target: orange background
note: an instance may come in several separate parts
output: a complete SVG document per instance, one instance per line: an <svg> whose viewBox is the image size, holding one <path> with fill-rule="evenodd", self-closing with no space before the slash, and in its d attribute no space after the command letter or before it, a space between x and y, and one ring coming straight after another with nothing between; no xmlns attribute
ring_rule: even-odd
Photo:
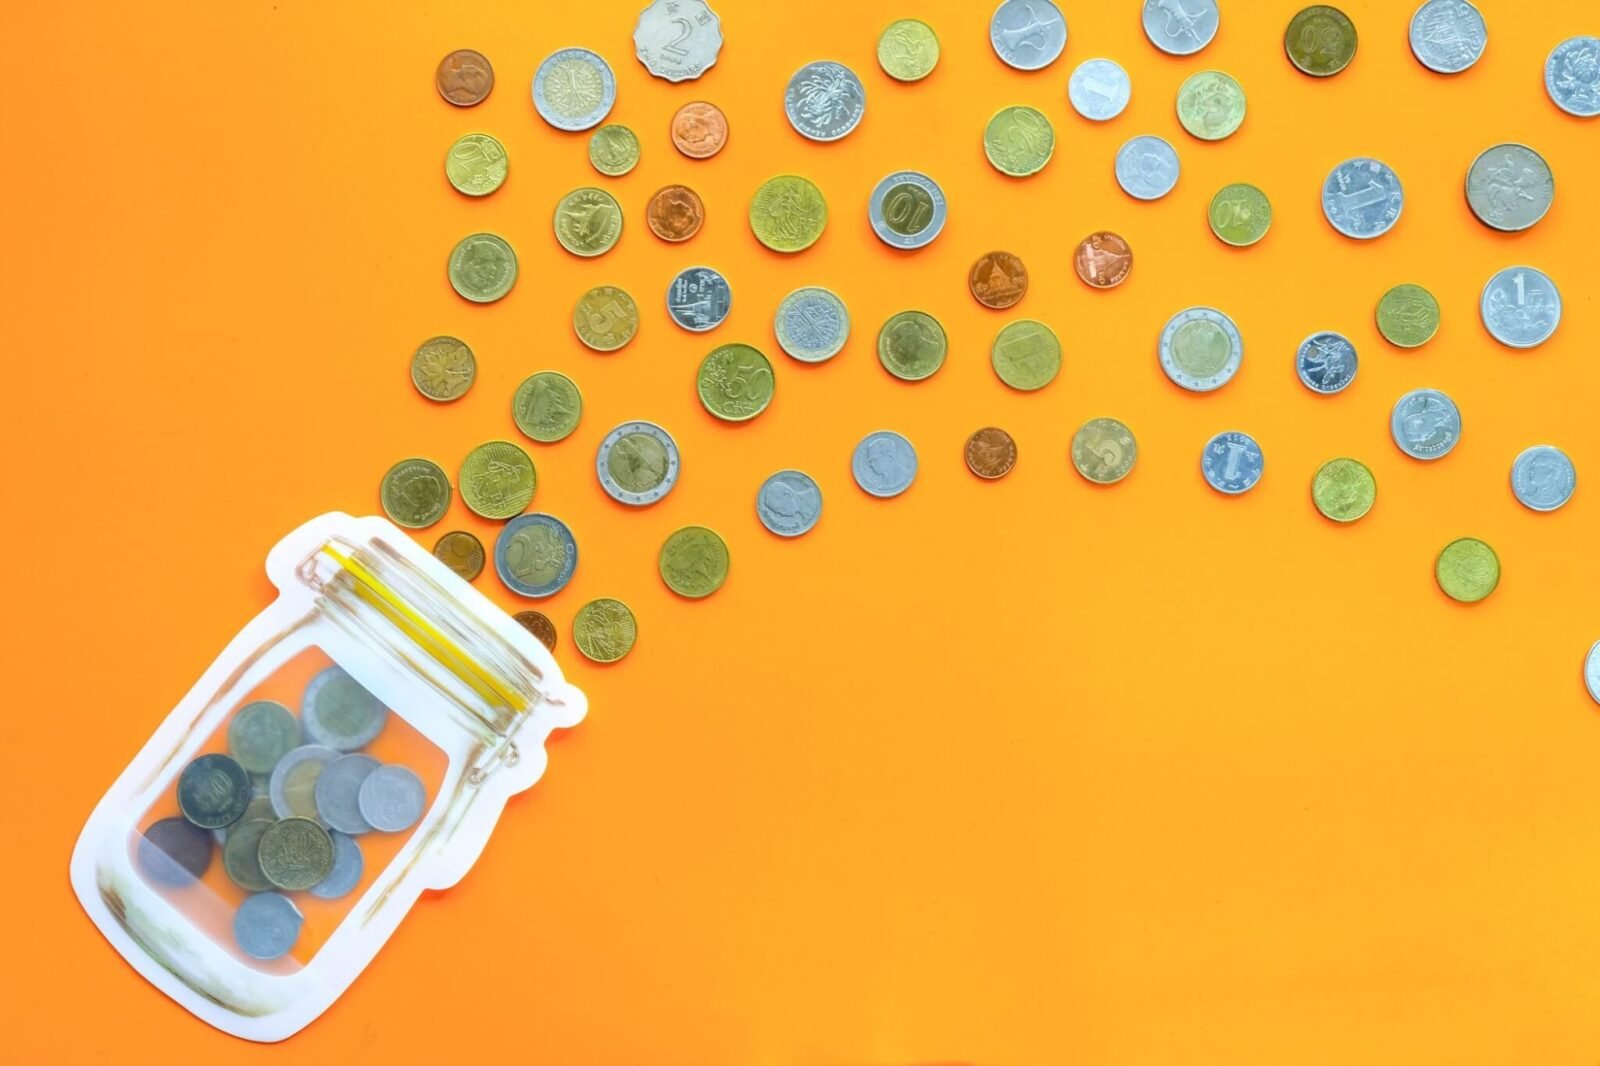
<svg viewBox="0 0 1600 1066"><path fill-rule="evenodd" d="M1593 174L1600 126L1561 115L1543 95L1541 66L1558 40L1597 28L1591 3L1485 1L1489 52L1460 78L1424 72L1405 45L1411 3L1346 1L1363 39L1353 67L1325 82L1292 71L1280 43L1295 2L1229 0L1218 40L1188 60L1156 53L1130 4L1069 3L1066 55L1036 76L1003 68L987 44L988 3L720 0L727 47L704 79L676 86L649 77L630 52L638 1L285 3L6 4L0 27L17 68L3 100L7 253L0 261L10 351L5 403L8 713L5 1030L22 1061L59 1060L381 1062L718 1063L1592 1063L1600 1053L1600 717L1581 687L1580 661L1599 634L1596 481L1600 476ZM584 555L574 583L545 607L563 630L557 657L592 699L590 720L554 744L548 777L511 806L481 862L455 891L425 899L347 996L282 1052L243 1045L188 1017L116 959L69 893L66 860L90 807L228 638L271 597L261 561L279 535L322 510L376 511L378 478L396 458L426 454L453 471L473 444L508 436L514 386L538 368L566 371L586 398L579 432L535 454L541 508L571 523ZM570 43L598 48L617 71L615 119L639 131L645 160L619 181L590 170L584 137L547 128L527 92L539 58ZM1505 139L1535 145L1558 175L1554 211L1527 235L1496 235L1471 218L1460 191L1471 158ZM684 453L683 481L660 506L625 511L596 486L593 450L610 426L641 416L666 425ZM1164 380L1153 352L1162 323L1193 303L1228 310L1247 338L1243 372L1218 394L1191 396ZM1567 316L1554 340L1529 354L1501 349L1482 332L1476 299L1490 273L1517 262L1545 268L1562 287ZM789 129L780 102L790 71L824 56L848 62L867 83L866 120L846 141L818 147ZM1379 242L1345 241L1319 215L1320 182L1355 154L1385 159L1406 183L1405 217ZM930 172L951 199L948 229L924 252L893 255L870 235L864 203L878 177L902 166ZM778 366L776 402L751 425L718 424L698 406L693 372L712 344L754 341ZM793 259L770 254L749 235L745 207L759 181L785 171L813 177L832 209L821 243ZM852 342L831 364L803 368L776 350L770 319L783 293L813 282L839 291L854 317ZM660 541L690 522L718 528L733 552L732 578L707 602L677 601L655 573ZM1441 386L1462 406L1466 436L1445 461L1417 464L1389 441L1388 408L1407 388ZM1012 102L1037 105L1057 124L1057 156L1036 179L1005 181L980 154L986 118ZM1002 323L1042 318L1064 339L1065 371L1039 394L1010 393L989 369L988 346ZM935 312L953 342L945 369L915 386L890 379L872 351L877 325L907 306ZM502 303L472 307L447 287L444 260L458 238L485 228L517 246L522 279ZM1211 66L1236 74L1250 97L1244 128L1219 145L1189 139L1172 113L1181 79ZM620 246L593 262L562 253L549 224L558 197L583 184L609 188L628 213ZM1122 417L1140 437L1139 467L1113 490L1089 487L1067 465L1072 430L1100 413ZM826 494L821 526L796 543L765 534L752 511L760 480L787 465L811 471ZM850 448L879 426L906 432L922 455L918 483L896 501L869 500L849 480ZM1512 457L1539 441L1566 447L1581 471L1577 498L1554 516L1524 511L1508 492ZM645 315L638 339L611 357L581 349L569 325L575 297L600 282L627 287ZM731 319L707 337L673 328L661 298L674 271L699 262L722 268L736 290ZM480 357L475 389L448 408L422 401L406 376L410 351L436 333L461 335ZM629 601L641 622L635 653L604 670L574 656L568 626L580 603L603 594ZM1338 454L1368 462L1380 482L1377 509L1353 528L1323 521L1307 496L1315 467ZM1441 335L1413 354L1387 347L1372 324L1378 296L1402 280L1428 285L1445 309ZM1461 608L1434 587L1433 555L1461 534L1497 547L1506 573L1492 600ZM1185 169L1173 196L1142 205L1113 185L1115 148L1145 131L1171 139ZM878 31L913 8L939 30L944 58L924 84L892 84L873 58ZM1211 193L1237 179L1265 188L1277 211L1270 236L1242 253L1217 243L1203 220ZM1313 397L1293 377L1293 348L1314 329L1343 330L1361 350L1360 377L1343 396ZM1069 71L1095 54L1118 59L1134 78L1133 105L1105 126L1079 119L1064 101ZM1229 427L1257 435L1267 477L1247 498L1221 498L1198 475L1200 445ZM486 201L456 195L441 170L448 144L475 129L504 140L512 176ZM972 259L997 246L1025 257L1034 288L1014 313L984 311L964 288ZM1125 286L1092 293L1070 273L1071 244L1101 227L1126 235L1138 260ZM498 87L476 110L445 106L431 83L440 56L465 44L492 58ZM666 139L677 106L703 96L730 115L731 144L711 162L682 159ZM702 193L710 219L692 244L666 246L643 225L650 193L677 180ZM982 484L961 463L966 434L992 423L1015 433L1022 460L1006 481ZM450 528L495 532L457 504L424 544ZM487 574L478 584L507 608L522 606Z"/></svg>

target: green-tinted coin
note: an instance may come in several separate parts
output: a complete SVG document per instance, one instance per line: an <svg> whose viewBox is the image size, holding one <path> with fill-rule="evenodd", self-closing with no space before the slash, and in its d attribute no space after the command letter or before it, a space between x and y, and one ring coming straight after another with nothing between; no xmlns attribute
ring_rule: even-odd
<svg viewBox="0 0 1600 1066"><path fill-rule="evenodd" d="M259 855L261 838L276 822L271 817L242 820L229 830L222 849L224 870L235 883L249 892L267 891L274 887L261 868Z"/></svg>
<svg viewBox="0 0 1600 1066"><path fill-rule="evenodd" d="M259 700L247 704L236 711L228 726L228 744L231 755L246 771L255 774L269 774L280 758L300 743L299 725L289 708L275 701Z"/></svg>
<svg viewBox="0 0 1600 1066"><path fill-rule="evenodd" d="M456 245L449 260L448 271L450 282L459 295L472 302L485 303L497 301L511 290L517 279L517 259L514 251L504 239L492 233L478 233L465 238Z"/></svg>
<svg viewBox="0 0 1600 1066"><path fill-rule="evenodd" d="M941 367L947 354L947 337L940 323L929 314L915 310L901 312L891 317L880 330L877 344L880 361L891 374L905 381L918 381L929 377Z"/></svg>
<svg viewBox="0 0 1600 1066"><path fill-rule="evenodd" d="M580 188L568 194L558 204L554 218L554 230L559 243L568 251L580 257L596 257L608 251L617 243L623 228L623 215L620 205L609 193L597 188Z"/></svg>
<svg viewBox="0 0 1600 1066"><path fill-rule="evenodd" d="M421 458L408 458L397 463L386 472L380 488L380 498L383 509L392 521L407 528L425 528L440 520L446 512L450 503L451 487L445 471L432 461Z"/></svg>
<svg viewBox="0 0 1600 1066"><path fill-rule="evenodd" d="M230 834L252 821L259 820L275 821L278 817L272 804L270 796L265 792L259 792L253 796L240 820L222 830L225 835Z"/></svg>
<svg viewBox="0 0 1600 1066"><path fill-rule="evenodd" d="M416 351L411 359L410 372L413 383L420 393L430 399L441 402L452 401L465 394L474 382L476 373L475 357L470 347L455 337L439 336L425 341Z"/></svg>
<svg viewBox="0 0 1600 1066"><path fill-rule="evenodd" d="M1355 521L1365 516L1374 505L1376 494L1376 482L1370 470L1361 462L1348 458L1337 458L1326 463L1317 472L1312 483L1312 495L1315 506L1326 517L1337 522L1346 523Z"/></svg>
<svg viewBox="0 0 1600 1066"><path fill-rule="evenodd" d="M602 285L589 290L578 301L574 310L574 328L581 342L595 351L610 352L620 349L630 341L638 330L640 318L637 305L627 292L614 286Z"/></svg>
<svg viewBox="0 0 1600 1066"><path fill-rule="evenodd" d="M933 29L924 22L914 19L900 19L890 24L881 35L877 48L877 56L882 68L891 77L902 82L914 82L926 77L935 68L940 56L939 41Z"/></svg>
<svg viewBox="0 0 1600 1066"><path fill-rule="evenodd" d="M1218 71L1201 71L1189 77L1180 87L1177 100L1177 115L1185 130L1197 138L1211 141L1224 139L1239 128L1246 115L1246 100L1242 86L1228 74Z"/></svg>
<svg viewBox="0 0 1600 1066"><path fill-rule="evenodd" d="M1271 206L1265 194L1253 185L1238 183L1223 187L1212 199L1208 212L1208 220L1213 233L1226 244L1238 247L1253 245L1264 237L1270 227L1272 215Z"/></svg>
<svg viewBox="0 0 1600 1066"><path fill-rule="evenodd" d="M775 382L772 366L762 352L747 344L732 343L719 346L707 355L700 365L697 377L697 392L702 403L708 412L725 421L740 422L752 419L765 410L773 398Z"/></svg>
<svg viewBox="0 0 1600 1066"><path fill-rule="evenodd" d="M1436 563L1436 579L1441 589L1451 598L1463 603L1475 603L1484 599L1494 591L1500 578L1500 563L1494 550L1483 541L1473 538L1460 538L1447 545L1440 554Z"/></svg>
<svg viewBox="0 0 1600 1066"><path fill-rule="evenodd" d="M1042 388L1056 378L1062 363L1062 350L1057 336L1045 324L1032 320L1018 320L1003 327L994 341L991 354L993 368L1003 382L1014 389L1030 391Z"/></svg>
<svg viewBox="0 0 1600 1066"><path fill-rule="evenodd" d="M520 385L513 399L512 412L518 428L531 439L543 443L560 441L572 433L580 422L583 400L575 383L565 375L550 370L533 374Z"/></svg>
<svg viewBox="0 0 1600 1066"><path fill-rule="evenodd" d="M574 642L584 656L597 663L609 663L619 660L631 651L637 639L637 623L630 609L619 600L604 598L591 601L580 608L573 622Z"/></svg>
<svg viewBox="0 0 1600 1066"><path fill-rule="evenodd" d="M315 821L305 818L286 818L274 823L263 832L259 842L258 857L262 873L271 884L285 890L294 891L308 889L322 881L333 868L334 848L329 832Z"/></svg>
<svg viewBox="0 0 1600 1066"><path fill-rule="evenodd" d="M1403 348L1414 348L1425 344L1437 333L1441 319L1440 307L1433 295L1425 288L1412 284L1401 284L1392 288L1381 298L1377 310L1377 323L1379 331L1390 343Z"/></svg>
<svg viewBox="0 0 1600 1066"><path fill-rule="evenodd" d="M690 526L675 531L664 543L658 559L659 570L664 581L673 591L687 598L702 598L710 595L722 586L729 572L729 554L726 544L718 534L706 527Z"/></svg>
<svg viewBox="0 0 1600 1066"><path fill-rule="evenodd" d="M508 519L524 512L534 497L537 480L533 462L526 452L515 444L507 441L490 441L473 449L464 460L458 477L463 501L473 512L490 519Z"/></svg>
<svg viewBox="0 0 1600 1066"><path fill-rule="evenodd" d="M752 232L761 243L772 250L785 253L799 252L813 245L823 233L827 220L827 204L819 188L806 178L794 175L782 175L771 178L759 187L751 202L749 216Z"/></svg>
<svg viewBox="0 0 1600 1066"><path fill-rule="evenodd" d="M433 550L434 557L445 564L449 569L464 580L473 581L481 574L486 562L486 553L482 542L472 533L458 530L445 533L435 544Z"/></svg>
<svg viewBox="0 0 1600 1066"><path fill-rule="evenodd" d="M459 191L470 196L484 196L494 192L502 185L507 175L508 162L505 150L499 141L490 135L479 133L469 133L457 140L446 155L445 168L448 180Z"/></svg>
<svg viewBox="0 0 1600 1066"><path fill-rule="evenodd" d="M1339 73L1353 60L1357 47L1357 31L1351 20L1338 9L1325 5L1314 5L1299 12L1291 20L1285 34L1285 51L1294 66L1308 75L1326 77Z"/></svg>
<svg viewBox="0 0 1600 1066"><path fill-rule="evenodd" d="M987 125L984 136L984 151L991 164L1002 173L1014 177L1030 176L1041 170L1053 155L1054 137L1052 125L1042 112L1027 106L1009 106L996 113Z"/></svg>
<svg viewBox="0 0 1600 1066"><path fill-rule="evenodd" d="M242 817L252 797L253 789L248 774L240 764L228 756L219 754L206 754L196 759L185 768L179 778L177 793L180 810L189 821L202 828L213 829L230 825Z"/></svg>
<svg viewBox="0 0 1600 1066"><path fill-rule="evenodd" d="M591 136L588 149L589 160L596 170L605 175L613 177L624 175L636 166L640 158L640 142L632 130L625 126L613 123L598 127Z"/></svg>

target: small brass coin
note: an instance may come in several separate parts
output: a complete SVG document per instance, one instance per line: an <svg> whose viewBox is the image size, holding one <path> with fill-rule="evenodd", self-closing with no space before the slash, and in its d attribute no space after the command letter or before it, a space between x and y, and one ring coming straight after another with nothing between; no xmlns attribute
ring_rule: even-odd
<svg viewBox="0 0 1600 1066"><path fill-rule="evenodd" d="M1291 19L1285 34L1285 50L1292 64L1302 72L1315 77L1329 77L1345 69L1353 59L1357 48L1358 38L1355 26L1342 11L1328 5L1313 5L1300 11Z"/></svg>
<svg viewBox="0 0 1600 1066"><path fill-rule="evenodd" d="M989 161L1000 173L1013 177L1026 177L1041 171L1052 156L1055 142L1052 124L1042 112L1027 106L1009 106L996 113L987 125L984 136L984 150Z"/></svg>
<svg viewBox="0 0 1600 1066"><path fill-rule="evenodd" d="M694 599L703 598L718 590L726 580L729 569L729 553L725 542L716 532L702 526L689 526L680 529L669 536L661 548L658 560L658 567L663 580L671 590L683 597Z"/></svg>
<svg viewBox="0 0 1600 1066"><path fill-rule="evenodd" d="M541 371L530 376L519 387L513 399L512 410L514 420L521 431L532 440L542 443L552 443L564 439L576 429L582 414L582 398L576 384L565 375L552 371Z"/></svg>
<svg viewBox="0 0 1600 1066"><path fill-rule="evenodd" d="M1020 391L1034 391L1047 385L1057 376L1062 364L1062 350L1058 339L1048 326L1034 320L1020 320L1008 324L1000 330L992 346L991 359L996 374L1007 385Z"/></svg>
<svg viewBox="0 0 1600 1066"><path fill-rule="evenodd" d="M437 541L433 549L434 556L442 562L455 574L470 582L480 575L485 566L486 554L482 543L473 533L462 531L452 531L445 534Z"/></svg>
<svg viewBox="0 0 1600 1066"><path fill-rule="evenodd" d="M180 776L177 788L178 803L183 816L198 827L209 829L221 828L232 824L242 817L253 794L253 786L245 769L231 757L214 753L200 756L189 764Z"/></svg>
<svg viewBox="0 0 1600 1066"><path fill-rule="evenodd" d="M827 204L819 188L806 178L794 175L781 175L770 179L761 185L752 199L749 212L750 225L755 236L766 247L782 253L795 253L808 248L820 238L827 224Z"/></svg>
<svg viewBox="0 0 1600 1066"><path fill-rule="evenodd" d="M261 867L259 854L261 838L276 822L272 819L253 819L240 821L229 832L222 850L224 871L235 883L249 892L269 891L275 886L266 876Z"/></svg>
<svg viewBox="0 0 1600 1066"><path fill-rule="evenodd" d="M1272 220L1271 206L1265 194L1253 185L1238 183L1223 187L1213 198L1208 209L1208 221L1215 236L1226 244L1236 247L1245 247L1255 244L1266 235Z"/></svg>
<svg viewBox="0 0 1600 1066"><path fill-rule="evenodd" d="M518 269L515 252L504 238L492 233L477 233L462 239L452 252L448 265L449 280L457 293L471 302L484 303L497 301L511 291L517 279Z"/></svg>
<svg viewBox="0 0 1600 1066"><path fill-rule="evenodd" d="M1246 114L1246 100L1242 85L1228 74L1218 71L1201 71L1189 77L1180 87L1177 100L1177 116L1184 129L1199 140L1215 141L1228 137L1240 127Z"/></svg>
<svg viewBox="0 0 1600 1066"><path fill-rule="evenodd" d="M245 704L235 712L228 726L228 746L233 759L250 774L269 774L283 756L300 743L299 724L287 706L272 700L259 700Z"/></svg>
<svg viewBox="0 0 1600 1066"><path fill-rule="evenodd" d="M508 519L524 512L534 498L537 482L536 472L532 459L517 445L508 441L490 441L473 449L463 462L459 475L459 481L463 502L475 513L489 519Z"/></svg>
<svg viewBox="0 0 1600 1066"><path fill-rule="evenodd" d="M637 639L637 623L631 610L618 599L603 598L591 601L580 608L573 622L574 642L584 656L597 663L610 663L621 659L631 651Z"/></svg>
<svg viewBox="0 0 1600 1066"><path fill-rule="evenodd" d="M877 57L881 67L890 77L903 82L915 82L927 77L934 69L940 57L940 45L934 30L926 23L916 19L900 19L890 24L880 37L877 47Z"/></svg>
<svg viewBox="0 0 1600 1066"><path fill-rule="evenodd" d="M732 343L718 346L703 359L697 375L697 393L705 409L717 418L731 422L743 422L754 418L767 408L773 398L775 381L771 363L763 353L748 344Z"/></svg>
<svg viewBox="0 0 1600 1066"><path fill-rule="evenodd" d="M443 469L428 459L409 458L395 464L384 476L380 490L381 504L388 517L398 525L414 529L427 527L439 521L447 511L451 496L451 485Z"/></svg>
<svg viewBox="0 0 1600 1066"><path fill-rule="evenodd" d="M1137 459L1137 442L1126 425L1113 418L1094 418L1085 423L1074 436L1071 446L1071 459L1074 467L1081 476L1094 484L1107 485L1121 481L1130 473Z"/></svg>
<svg viewBox="0 0 1600 1066"><path fill-rule="evenodd" d="M557 642L557 631L551 620L541 612L534 610L526 610L518 612L512 616L515 621L529 632L553 653Z"/></svg>
<svg viewBox="0 0 1600 1066"><path fill-rule="evenodd" d="M591 136L588 148L588 158L595 169L606 176L615 177L626 174L634 168L639 161L641 153L638 137L629 127L613 123L598 127Z"/></svg>
<svg viewBox="0 0 1600 1066"><path fill-rule="evenodd" d="M894 376L906 381L919 381L929 377L940 369L947 355L948 343L945 331L937 320L925 312L911 310L901 312L891 317L880 330L877 345L880 362Z"/></svg>
<svg viewBox="0 0 1600 1066"><path fill-rule="evenodd" d="M578 299L573 316L574 328L581 342L592 350L609 353L624 347L635 335L639 327L640 317L637 305L628 293L616 286L602 285L591 289Z"/></svg>
<svg viewBox="0 0 1600 1066"><path fill-rule="evenodd" d="M456 190L466 195L475 197L486 196L496 191L505 181L508 171L508 159L503 145L494 137L481 133L469 133L458 139L446 155L445 168L447 179Z"/></svg>
<svg viewBox="0 0 1600 1066"><path fill-rule="evenodd" d="M616 199L603 190L596 188L580 188L568 194L558 204L554 218L554 229L558 242L573 255L587 258L602 255L615 246L623 230L623 213Z"/></svg>
<svg viewBox="0 0 1600 1066"><path fill-rule="evenodd" d="M1370 470L1356 459L1336 458L1323 465L1315 475L1312 485L1313 503L1323 515L1333 521L1343 523L1353 522L1365 516L1375 503L1376 482Z"/></svg>
<svg viewBox="0 0 1600 1066"><path fill-rule="evenodd" d="M1442 591L1456 601L1464 603L1476 603L1488 597L1497 587L1501 572L1499 560L1493 549L1483 541L1471 537L1454 540L1442 550L1436 562L1436 579Z"/></svg>
<svg viewBox="0 0 1600 1066"><path fill-rule="evenodd" d="M285 890L296 891L308 889L322 881L332 869L334 858L333 844L327 830L315 821L305 818L287 818L274 823L263 832L259 842L258 857L262 873L271 884Z"/></svg>
<svg viewBox="0 0 1600 1066"><path fill-rule="evenodd" d="M1414 348L1422 346L1434 337L1442 323L1439 303L1427 289L1413 284L1400 284L1388 290L1380 300L1377 310L1377 325L1380 332L1390 343L1403 348Z"/></svg>
<svg viewBox="0 0 1600 1066"><path fill-rule="evenodd" d="M410 372L413 384L424 397L439 402L453 401L466 393L475 381L476 365L474 353L465 343L452 336L437 336L426 341L416 349L411 361Z"/></svg>

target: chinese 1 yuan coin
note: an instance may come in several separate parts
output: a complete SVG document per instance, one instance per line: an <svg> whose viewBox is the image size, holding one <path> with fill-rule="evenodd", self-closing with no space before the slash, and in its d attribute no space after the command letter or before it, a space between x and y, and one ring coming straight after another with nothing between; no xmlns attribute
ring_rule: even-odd
<svg viewBox="0 0 1600 1066"><path fill-rule="evenodd" d="M1462 429L1461 415L1455 403L1440 390L1424 388L1405 393L1395 405L1391 418L1391 432L1396 445L1409 457L1427 461L1436 460L1448 454L1459 441Z"/></svg>
<svg viewBox="0 0 1600 1066"><path fill-rule="evenodd" d="M1480 303L1481 316L1486 329L1500 344L1517 349L1536 348L1552 336L1560 322L1562 311L1561 297L1553 281L1541 271L1531 267L1517 266L1500 271L1492 277L1484 289Z"/></svg>
<svg viewBox="0 0 1600 1066"><path fill-rule="evenodd" d="M1068 93L1070 103L1080 115L1093 121L1106 121L1116 117L1126 108L1131 96L1131 82L1126 72L1120 65L1108 59L1096 58L1084 61L1074 71L1069 80Z"/></svg>
<svg viewBox="0 0 1600 1066"><path fill-rule="evenodd" d="M1216 434L1206 445L1202 454L1201 467L1204 478L1213 489L1226 495L1240 495L1252 489L1261 479L1264 469L1264 456L1258 443L1247 434L1235 430Z"/></svg>
<svg viewBox="0 0 1600 1066"><path fill-rule="evenodd" d="M1367 158L1355 158L1340 164L1328 175L1323 188L1323 207L1325 216L1334 229L1345 236L1362 240L1373 239L1389 231L1398 220L1403 210L1404 198L1402 187L1397 174L1382 162Z"/></svg>
<svg viewBox="0 0 1600 1066"><path fill-rule="evenodd" d="M1145 0L1142 12L1142 26L1147 37L1156 48L1170 55L1185 56L1197 53L1213 40L1219 28L1219 10L1215 0Z"/></svg>
<svg viewBox="0 0 1600 1066"><path fill-rule="evenodd" d="M1132 198L1147 201L1158 200L1172 191L1180 176L1180 165L1176 151L1170 143L1159 137L1147 135L1131 138L1119 149L1115 162L1115 173L1119 186Z"/></svg>
<svg viewBox="0 0 1600 1066"><path fill-rule="evenodd" d="M1341 392L1353 382L1358 366L1356 350L1351 342L1341 334L1329 331L1312 334L1299 347L1296 360L1296 370L1300 380L1310 390L1320 394L1329 395Z"/></svg>
<svg viewBox="0 0 1600 1066"><path fill-rule="evenodd" d="M1413 15L1409 29L1410 46L1417 60L1427 69L1441 74L1455 74L1466 70L1477 62L1485 50L1487 39L1486 26L1482 15L1477 8L1465 0L1427 0Z"/></svg>
<svg viewBox="0 0 1600 1066"><path fill-rule="evenodd" d="M1067 25L1060 9L1052 0L1004 0L993 13L990 23L990 41L998 57L1011 68L1026 71L1040 70L1054 62L1064 49L1068 34Z"/></svg>
<svg viewBox="0 0 1600 1066"><path fill-rule="evenodd" d="M806 64L792 76L785 93L785 112L793 128L803 136L816 142L833 142L845 137L859 125L865 110L865 89L858 76L849 68L838 62L819 61Z"/></svg>
<svg viewBox="0 0 1600 1066"><path fill-rule="evenodd" d="M1538 445L1524 450L1514 461L1511 476L1513 491L1519 502L1533 511L1546 512L1558 510L1568 502L1575 491L1576 473L1571 459L1560 449L1549 445Z"/></svg>
<svg viewBox="0 0 1600 1066"><path fill-rule="evenodd" d="M1225 314L1212 308L1197 307L1187 309L1172 317L1165 327L1158 343L1158 358L1163 371L1175 384L1193 392L1208 392L1222 387L1237 373L1242 361L1242 338L1234 322Z"/></svg>
<svg viewBox="0 0 1600 1066"><path fill-rule="evenodd" d="M1547 92L1554 105L1572 115L1585 118L1600 115L1600 38L1592 36L1577 36L1562 42L1550 53L1545 68L1545 83Z"/></svg>

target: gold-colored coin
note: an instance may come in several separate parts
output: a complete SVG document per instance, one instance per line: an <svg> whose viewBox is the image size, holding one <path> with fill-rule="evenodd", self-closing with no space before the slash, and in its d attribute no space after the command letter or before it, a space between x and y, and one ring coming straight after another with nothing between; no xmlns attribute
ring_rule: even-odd
<svg viewBox="0 0 1600 1066"><path fill-rule="evenodd" d="M1313 503L1323 515L1333 521L1343 523L1353 522L1365 516L1375 503L1376 481L1370 470L1356 459L1336 458L1323 465L1315 475L1312 487Z"/></svg>
<svg viewBox="0 0 1600 1066"><path fill-rule="evenodd" d="M670 589L681 596L692 599L705 598L720 588L728 576L730 559L726 543L715 531L699 526L688 526L675 531L663 545L658 558L658 568L663 579Z"/></svg>
<svg viewBox="0 0 1600 1066"><path fill-rule="evenodd" d="M785 253L799 252L813 245L823 233L827 220L827 206L820 189L806 178L794 175L782 175L770 179L758 189L751 203L749 215L752 230L759 241L772 250Z"/></svg>
<svg viewBox="0 0 1600 1066"><path fill-rule="evenodd" d="M535 467L528 454L510 441L490 441L475 448L465 459L460 470L459 480L463 501L474 512L488 519L509 519L524 512L534 497L537 481Z"/></svg>
<svg viewBox="0 0 1600 1066"><path fill-rule="evenodd" d="M381 483L380 500L385 513L397 524L407 528L424 528L438 522L448 510L452 490L445 471L434 462L421 458L408 458L397 463L387 471Z"/></svg>
<svg viewBox="0 0 1600 1066"><path fill-rule="evenodd" d="M476 366L474 354L468 345L453 336L438 336L425 341L414 353L409 367L413 384L424 397L440 402L454 401L466 393L475 380Z"/></svg>
<svg viewBox="0 0 1600 1066"><path fill-rule="evenodd" d="M1137 442L1126 425L1113 418L1095 418L1085 423L1074 436L1071 446L1071 460L1077 472L1087 480L1097 484L1108 485L1120 481L1130 473L1137 459Z"/></svg>
<svg viewBox="0 0 1600 1066"><path fill-rule="evenodd" d="M890 77L903 82L914 82L926 77L933 71L940 57L940 46L936 34L928 24L916 19L900 19L890 24L880 37L877 48L877 56L882 68Z"/></svg>
<svg viewBox="0 0 1600 1066"><path fill-rule="evenodd" d="M475 535L464 531L453 531L445 534L437 541L433 549L433 555L464 580L471 581L477 578L485 568L486 556L483 544Z"/></svg>
<svg viewBox="0 0 1600 1066"><path fill-rule="evenodd" d="M555 234L560 244L572 254L582 257L596 257L608 251L617 243L623 228L623 212L615 198L599 188L581 188L566 195L558 205L554 219Z"/></svg>
<svg viewBox="0 0 1600 1066"><path fill-rule="evenodd" d="M1442 591L1458 602L1475 603L1485 599L1497 587L1501 572L1498 556L1490 546L1481 540L1469 537L1455 540L1444 548L1436 562L1436 579Z"/></svg>
<svg viewBox="0 0 1600 1066"><path fill-rule="evenodd" d="M447 153L445 164L447 178L454 188L466 195L477 197L491 194L503 184L508 174L508 157L502 144L494 137L481 133L469 133L458 139Z"/></svg>
<svg viewBox="0 0 1600 1066"><path fill-rule="evenodd" d="M637 625L635 617L627 605L616 599L604 598L591 601L580 608L573 622L574 642L584 656L597 663L610 663L621 659L631 651L637 639Z"/></svg>
<svg viewBox="0 0 1600 1066"><path fill-rule="evenodd" d="M637 305L629 294L616 286L602 285L591 289L580 297L574 309L573 320L575 330L581 342L593 350L608 353L622 348L633 338L639 326L640 317Z"/></svg>
<svg viewBox="0 0 1600 1066"><path fill-rule="evenodd" d="M576 428L581 418L582 398L576 384L565 375L552 371L540 371L523 381L513 399L513 417L520 430L531 439L543 443L557 442L569 436Z"/></svg>
<svg viewBox="0 0 1600 1066"><path fill-rule="evenodd" d="M636 166L640 158L640 143L635 133L628 127L614 123L598 127L591 136L588 151L589 160L596 170L605 175L613 177L624 175Z"/></svg>

